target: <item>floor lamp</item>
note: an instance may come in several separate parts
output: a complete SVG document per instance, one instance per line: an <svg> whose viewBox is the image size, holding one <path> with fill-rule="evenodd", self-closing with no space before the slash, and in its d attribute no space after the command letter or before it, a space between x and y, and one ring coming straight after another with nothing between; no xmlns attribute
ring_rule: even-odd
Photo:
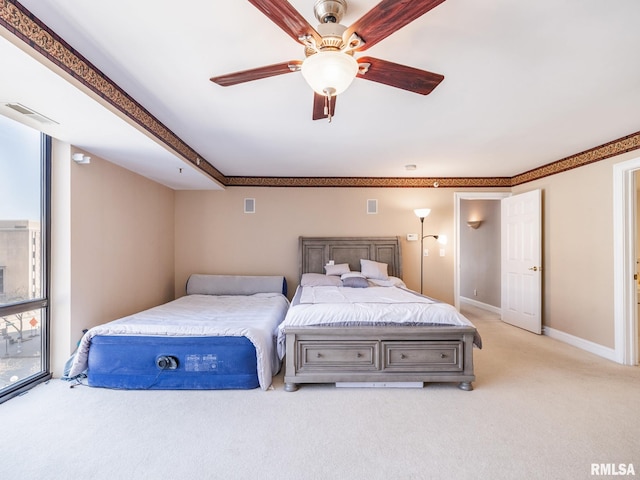
<svg viewBox="0 0 640 480"><path fill-rule="evenodd" d="M414 212L419 219L421 223L420 244L420 260L421 258L420 267L420 293L423 294L423 275L424 253L424 239L428 237L432 237L436 239L440 244L446 244L448 238L444 235L424 235L424 219L430 214L430 209L426 208L422 208L418 209L415 209Z"/></svg>

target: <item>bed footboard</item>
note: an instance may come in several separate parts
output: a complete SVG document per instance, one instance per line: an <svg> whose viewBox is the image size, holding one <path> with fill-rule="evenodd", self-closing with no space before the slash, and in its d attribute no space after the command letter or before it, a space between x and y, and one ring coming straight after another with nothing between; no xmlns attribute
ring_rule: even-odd
<svg viewBox="0 0 640 480"><path fill-rule="evenodd" d="M457 382L460 389L469 391L473 389L472 383L475 379L473 361L473 343L476 329L472 327L422 326L388 326L372 327L306 327L288 328L286 332L286 344L285 391L294 391L303 383L368 382Z"/></svg>

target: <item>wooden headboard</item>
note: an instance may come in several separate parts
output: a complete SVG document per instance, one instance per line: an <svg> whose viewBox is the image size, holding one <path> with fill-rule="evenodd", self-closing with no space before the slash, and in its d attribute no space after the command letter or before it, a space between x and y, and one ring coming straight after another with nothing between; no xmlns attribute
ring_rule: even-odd
<svg viewBox="0 0 640 480"><path fill-rule="evenodd" d="M300 276L304 273L325 273L324 267L331 259L337 264L348 263L351 271L360 271L360 260L365 259L388 264L388 275L402 278L401 250L399 237L299 237L299 272Z"/></svg>

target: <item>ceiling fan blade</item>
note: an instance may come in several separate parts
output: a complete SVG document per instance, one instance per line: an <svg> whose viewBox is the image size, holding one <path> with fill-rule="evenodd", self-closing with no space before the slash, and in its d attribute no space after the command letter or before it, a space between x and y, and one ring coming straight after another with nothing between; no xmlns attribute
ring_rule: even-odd
<svg viewBox="0 0 640 480"><path fill-rule="evenodd" d="M229 86L260 79L298 71L302 62L298 60L292 60L292 61L246 70L224 75L213 77L209 80L222 86Z"/></svg>
<svg viewBox="0 0 640 480"><path fill-rule="evenodd" d="M284 0L249 0L249 2L257 8L297 42L301 43L300 36L310 35L315 38L317 44L320 44L322 37L288 1Z"/></svg>
<svg viewBox="0 0 640 480"><path fill-rule="evenodd" d="M387 61L371 57L362 57L357 59L359 64L368 63L370 68L364 73L358 73L357 77L424 95L428 94L439 85L439 84L445 77L442 75Z"/></svg>
<svg viewBox="0 0 640 480"><path fill-rule="evenodd" d="M364 44L356 50L362 51L369 48L445 1L446 0L383 0L347 29L343 37L349 39L352 33L356 33L364 40Z"/></svg>
<svg viewBox="0 0 640 480"><path fill-rule="evenodd" d="M325 101L326 97L314 92L313 113L313 120L325 119L329 118L329 111L325 111ZM336 96L333 96L328 99L328 109L329 107L332 118L335 114Z"/></svg>

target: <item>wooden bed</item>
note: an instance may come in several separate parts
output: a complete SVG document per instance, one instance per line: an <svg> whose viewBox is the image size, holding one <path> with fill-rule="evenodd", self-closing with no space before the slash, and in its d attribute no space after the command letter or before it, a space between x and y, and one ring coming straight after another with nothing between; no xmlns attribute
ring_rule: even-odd
<svg viewBox="0 0 640 480"><path fill-rule="evenodd" d="M478 334L474 326L410 326L400 325L364 326L287 326L284 330L286 337L285 374L285 391L296 391L300 383L358 383L382 385L392 382L456 382L462 390L473 390L472 383L475 379L473 360L473 346ZM324 266L332 260L337 264L348 263L351 270L359 271L361 258L388 264L388 275L401 278L402 273L400 237L299 237L299 259L300 275L307 273L324 273Z"/></svg>

